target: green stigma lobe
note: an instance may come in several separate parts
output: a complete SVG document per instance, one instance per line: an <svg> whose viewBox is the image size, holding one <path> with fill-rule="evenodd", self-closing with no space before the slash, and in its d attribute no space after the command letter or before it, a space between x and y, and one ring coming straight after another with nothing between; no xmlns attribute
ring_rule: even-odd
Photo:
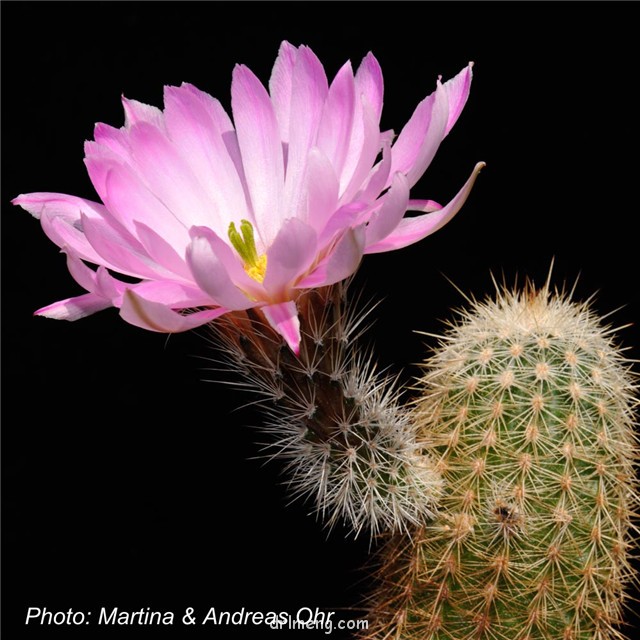
<svg viewBox="0 0 640 640"><path fill-rule="evenodd" d="M254 267L258 261L258 257L256 248L253 228L250 222L243 219L240 223L240 233L236 228L235 223L231 222L229 226L228 233L229 238L232 245L246 264Z"/></svg>
<svg viewBox="0 0 640 640"><path fill-rule="evenodd" d="M240 231L238 232L234 222L230 223L228 230L229 239L232 245L244 262L244 268L248 275L259 283L263 282L266 271L266 255L258 255L255 242L254 231L252 225L249 221L243 219L240 223Z"/></svg>

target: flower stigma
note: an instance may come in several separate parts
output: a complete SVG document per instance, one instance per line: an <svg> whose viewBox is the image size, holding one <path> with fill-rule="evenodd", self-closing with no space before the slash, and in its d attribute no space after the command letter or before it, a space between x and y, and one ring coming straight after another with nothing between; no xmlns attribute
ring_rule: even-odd
<svg viewBox="0 0 640 640"><path fill-rule="evenodd" d="M244 270L250 277L259 283L263 282L265 276L267 264L267 258L266 254L258 255L255 243L254 232L252 225L249 221L243 219L240 223L240 232L237 230L234 222L230 223L228 231L230 242L244 262Z"/></svg>

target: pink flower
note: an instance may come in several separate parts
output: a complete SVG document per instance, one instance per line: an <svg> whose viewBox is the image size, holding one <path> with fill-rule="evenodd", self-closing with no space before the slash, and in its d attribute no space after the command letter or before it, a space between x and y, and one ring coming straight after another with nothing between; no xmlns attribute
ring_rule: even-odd
<svg viewBox="0 0 640 640"><path fill-rule="evenodd" d="M40 220L46 235L66 253L70 274L88 292L39 309L36 314L72 321L114 305L126 321L149 330L172 333L196 327L230 311L259 307L269 323L297 353L301 335L295 300L301 290L333 284L355 273L363 254L393 250L412 244L443 226L462 206L482 165L478 165L458 194L444 207L430 201L409 200L409 191L425 171L442 141L456 121L468 97L472 73L471 64L421 102L394 142L392 131L381 132L379 127L383 98L383 80L379 63L368 53L355 74L347 61L329 85L321 62L308 47L282 43L267 90L245 65L235 67L231 88L233 122L217 100L188 84L164 89L164 111L123 97L126 124L120 129L97 123L94 140L85 144L85 161L91 180L104 205L61 193L30 193L13 200ZM415 217L403 217L407 210L423 212ZM128 275L127 283L111 274Z"/></svg>

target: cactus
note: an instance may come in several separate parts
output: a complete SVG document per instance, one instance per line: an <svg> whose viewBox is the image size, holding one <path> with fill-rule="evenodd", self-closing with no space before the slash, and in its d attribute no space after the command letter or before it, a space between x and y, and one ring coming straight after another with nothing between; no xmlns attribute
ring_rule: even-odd
<svg viewBox="0 0 640 640"><path fill-rule="evenodd" d="M287 480L295 497L310 498L315 511L329 528L341 520L357 535L364 530L371 534L386 530L399 532L432 519L442 483L429 458L416 442L416 430L400 401L399 393L393 380L378 373L369 354L356 347L367 314L347 304L346 283L304 292L297 301L301 322L301 347L299 356L295 356L257 311L231 313L212 325L213 337L224 370L239 373L239 381L231 382L256 394L267 418L260 427L271 436L265 447L270 456L285 459Z"/></svg>
<svg viewBox="0 0 640 640"><path fill-rule="evenodd" d="M601 324L588 303L576 303L563 291L550 292L549 282L540 290L529 284L518 293L501 286L495 299L479 302L471 299L471 311L462 311L458 322L450 326L425 366L412 416L421 429L424 447L433 456L444 479L444 492L436 519L407 536L394 536L382 550L381 584L372 598L370 630L363 637L432 640L468 640L486 638L505 640L610 640L623 637L620 627L626 587L633 581L630 560L638 498L635 470L637 451L634 429L635 386L629 363L616 345L613 330Z"/></svg>

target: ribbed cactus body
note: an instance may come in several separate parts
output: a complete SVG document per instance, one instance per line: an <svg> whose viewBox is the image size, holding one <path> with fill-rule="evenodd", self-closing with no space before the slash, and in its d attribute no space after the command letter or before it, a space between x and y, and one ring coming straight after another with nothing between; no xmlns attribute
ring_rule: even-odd
<svg viewBox="0 0 640 640"><path fill-rule="evenodd" d="M421 398L413 409L427 450L434 456L445 483L437 520L416 532L412 541L394 542L387 547L371 636L427 640L491 638L509 640L607 640L619 637L624 586L630 579L629 557L633 514L637 503L635 475L636 443L634 434L633 387L627 364L613 343L611 332L599 324L587 305L571 303L565 296L529 289L521 294L501 293L495 301L477 303L450 329L425 365Z"/></svg>

